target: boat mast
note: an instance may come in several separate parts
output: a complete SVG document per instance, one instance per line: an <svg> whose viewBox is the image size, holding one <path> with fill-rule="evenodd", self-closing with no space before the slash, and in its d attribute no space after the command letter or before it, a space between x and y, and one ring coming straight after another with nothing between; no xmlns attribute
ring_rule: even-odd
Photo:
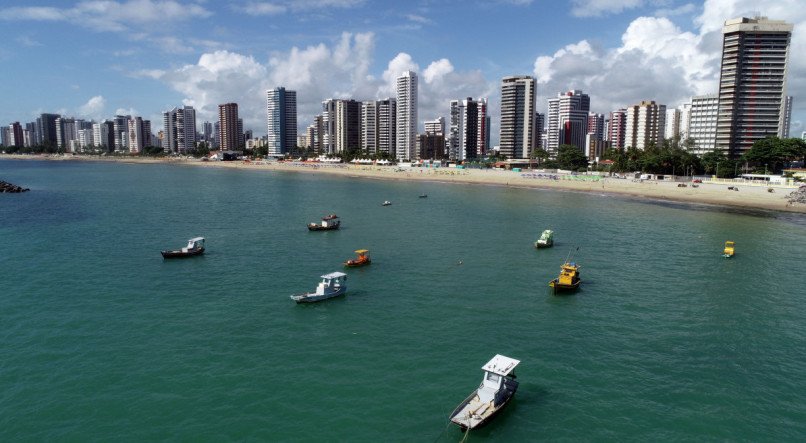
<svg viewBox="0 0 806 443"><path fill-rule="evenodd" d="M572 253L574 253L579 250L579 246L577 246L575 250L569 250L569 253L566 259L565 263L569 263L570 258L574 257L573 256Z"/></svg>

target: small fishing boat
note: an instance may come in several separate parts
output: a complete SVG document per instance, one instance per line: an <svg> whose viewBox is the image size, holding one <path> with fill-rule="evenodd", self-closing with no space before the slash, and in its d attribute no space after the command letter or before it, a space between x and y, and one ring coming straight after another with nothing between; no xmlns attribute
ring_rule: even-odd
<svg viewBox="0 0 806 443"><path fill-rule="evenodd" d="M725 245L723 252L723 257L728 258L730 258L734 256L735 250L735 243L732 241L727 241L726 240Z"/></svg>
<svg viewBox="0 0 806 443"><path fill-rule="evenodd" d="M182 258L195 256L203 254L205 250L205 239L202 237L196 237L188 240L188 245L178 250L163 250L161 253L163 258Z"/></svg>
<svg viewBox="0 0 806 443"><path fill-rule="evenodd" d="M365 266L371 264L371 260L369 250L365 249L355 250L357 257L353 259L348 260L343 264L348 267L358 267Z"/></svg>
<svg viewBox="0 0 806 443"><path fill-rule="evenodd" d="M498 354L481 368L484 372L484 377L478 389L472 393L450 414L449 419L463 430L470 430L481 427L487 423L501 410L506 406L513 397L518 387L514 370L520 361Z"/></svg>
<svg viewBox="0 0 806 443"><path fill-rule="evenodd" d="M387 200L382 203L382 206L388 206L392 204L390 201Z"/></svg>
<svg viewBox="0 0 806 443"><path fill-rule="evenodd" d="M537 248L548 248L553 246L553 231L548 229L543 231L540 237L533 245Z"/></svg>
<svg viewBox="0 0 806 443"><path fill-rule="evenodd" d="M321 223L309 223L307 228L311 231L332 230L339 229L340 223L339 217L335 213L327 216L323 217Z"/></svg>
<svg viewBox="0 0 806 443"><path fill-rule="evenodd" d="M549 285L553 290L554 294L565 291L573 291L579 288L581 282L579 269L581 267L574 262L566 261L561 267L561 272L557 278L550 281Z"/></svg>
<svg viewBox="0 0 806 443"><path fill-rule="evenodd" d="M429 196L426 194L423 194L419 195L419 198L426 198Z"/></svg>
<svg viewBox="0 0 806 443"><path fill-rule="evenodd" d="M306 303L315 302L339 296L345 294L347 290L346 281L347 275L341 272L334 272L320 276L322 280L318 285L315 292L304 293L290 296L291 299L298 303Z"/></svg>

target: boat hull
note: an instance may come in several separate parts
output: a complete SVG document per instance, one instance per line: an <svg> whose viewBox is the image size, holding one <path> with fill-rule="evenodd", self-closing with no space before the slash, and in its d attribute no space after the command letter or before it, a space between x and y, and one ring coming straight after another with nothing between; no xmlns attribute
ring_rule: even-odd
<svg viewBox="0 0 806 443"><path fill-rule="evenodd" d="M343 287L333 293L325 294L307 293L303 294L295 295L290 296L290 298L299 304L304 303L312 303L340 296L345 294L347 289L346 287Z"/></svg>
<svg viewBox="0 0 806 443"><path fill-rule="evenodd" d="M340 226L340 222L331 226L324 226L312 224L309 224L308 227L309 231L321 231L334 230L338 230Z"/></svg>
<svg viewBox="0 0 806 443"><path fill-rule="evenodd" d="M553 289L553 293L568 292L572 292L577 290L581 284L581 280L577 280L577 281L571 284L560 284L557 279L556 279L549 282L549 286Z"/></svg>
<svg viewBox="0 0 806 443"><path fill-rule="evenodd" d="M549 243L543 242L538 241L536 242L535 243L535 247L539 249L544 248L549 248L553 246L553 242L547 242Z"/></svg>
<svg viewBox="0 0 806 443"><path fill-rule="evenodd" d="M498 405L493 405L490 413L485 416L480 420L470 423L461 421L461 419L457 417L465 408L468 404L476 398L477 394L476 392L471 393L451 414L449 417L450 421L460 427L462 431L477 429L485 426L507 406L514 397L514 395L517 389L517 382L514 382L512 389L505 392L509 393L501 399Z"/></svg>
<svg viewBox="0 0 806 443"><path fill-rule="evenodd" d="M174 250L168 251L161 251L162 256L164 259L175 258L184 258L202 255L206 249L201 248L200 249L189 251Z"/></svg>
<svg viewBox="0 0 806 443"><path fill-rule="evenodd" d="M360 262L356 262L352 260L349 260L343 264L346 267L359 267L366 266L371 264L371 260Z"/></svg>

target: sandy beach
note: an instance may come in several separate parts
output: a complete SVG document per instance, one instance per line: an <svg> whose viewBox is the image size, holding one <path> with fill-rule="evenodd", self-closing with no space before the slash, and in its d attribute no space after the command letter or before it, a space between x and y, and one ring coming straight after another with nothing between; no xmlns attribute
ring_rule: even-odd
<svg viewBox="0 0 806 443"><path fill-rule="evenodd" d="M599 194L615 194L661 200L802 213L806 213L806 204L789 204L786 197L797 188L778 186L771 186L728 182L699 184L695 189L689 182L686 187L679 187L677 182L607 178L595 176L561 176L536 170L525 170L521 172L493 169L416 168L404 168L393 166L376 166L290 162L241 161L225 162L170 158L138 158L62 156L0 155L0 159L51 160L60 161L104 161L146 164L150 163L270 171L282 171L313 174L329 174L369 179L409 180L419 180L448 183L489 185L587 192ZM728 190L729 186L739 187L739 191Z"/></svg>

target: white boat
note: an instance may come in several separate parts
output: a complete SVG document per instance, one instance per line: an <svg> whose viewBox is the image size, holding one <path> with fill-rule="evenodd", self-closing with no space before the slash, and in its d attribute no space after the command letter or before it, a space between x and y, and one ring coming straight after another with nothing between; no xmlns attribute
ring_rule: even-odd
<svg viewBox="0 0 806 443"><path fill-rule="evenodd" d="M188 240L187 246L177 250L167 250L161 251L163 258L180 258L196 256L204 253L205 249L205 239L202 237L198 237Z"/></svg>
<svg viewBox="0 0 806 443"><path fill-rule="evenodd" d="M387 200L382 203L382 206L388 206L392 204L390 201Z"/></svg>
<svg viewBox="0 0 806 443"><path fill-rule="evenodd" d="M553 231L548 229L543 231L539 239L535 243L535 248L547 248L553 246Z"/></svg>
<svg viewBox="0 0 806 443"><path fill-rule="evenodd" d="M315 302L330 298L336 297L345 294L347 290L346 282L347 274L340 272L334 272L320 276L322 280L318 285L315 292L293 295L289 297L297 303L306 303Z"/></svg>
<svg viewBox="0 0 806 443"><path fill-rule="evenodd" d="M449 418L454 423L460 426L463 430L474 429L485 425L493 416L507 405L514 395L518 387L518 383L515 379L514 369L521 361L497 354L486 364L481 368L485 373L481 385L452 412Z"/></svg>

